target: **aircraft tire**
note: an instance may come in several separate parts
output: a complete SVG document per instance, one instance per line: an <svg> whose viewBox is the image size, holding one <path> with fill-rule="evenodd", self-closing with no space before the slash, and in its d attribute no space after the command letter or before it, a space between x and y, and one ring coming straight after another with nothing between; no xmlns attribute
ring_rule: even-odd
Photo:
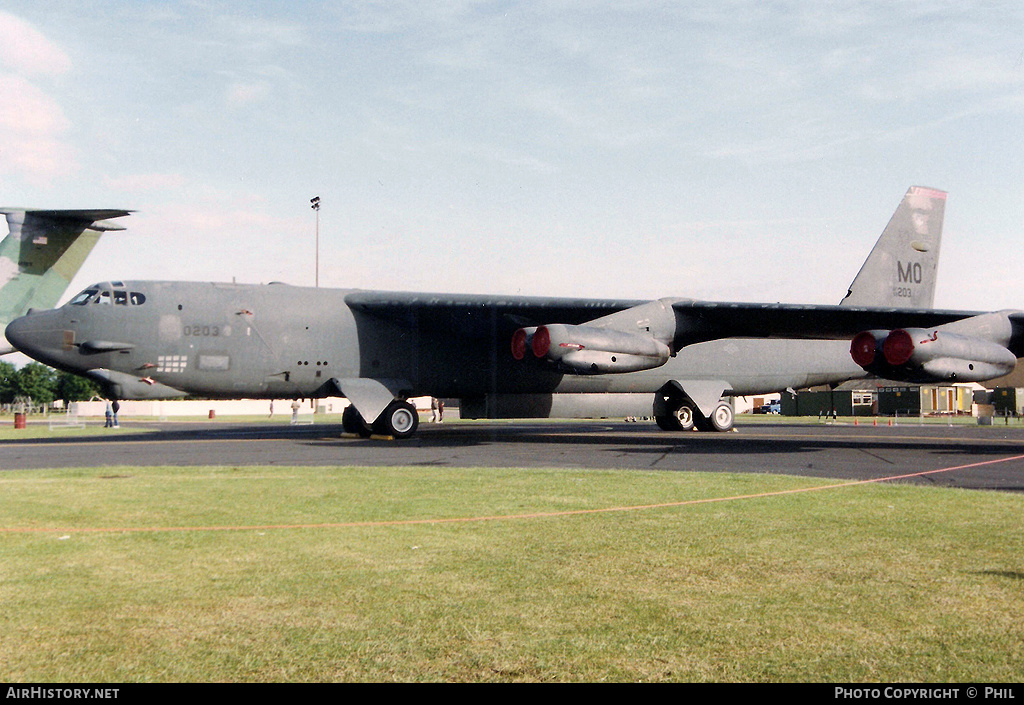
<svg viewBox="0 0 1024 705"><path fill-rule="evenodd" d="M689 431L693 429L695 424L696 413L693 407L684 402L674 409L669 414L661 415L657 415L655 419L659 427L664 430L674 432Z"/></svg>
<svg viewBox="0 0 1024 705"><path fill-rule="evenodd" d="M725 402L720 402L713 411L710 417L705 417L699 414L696 423L698 430L712 432L726 432L732 430L734 423L734 413L731 405Z"/></svg>
<svg viewBox="0 0 1024 705"><path fill-rule="evenodd" d="M726 432L732 430L734 423L734 412L731 404L722 402L718 405L709 419L713 430L717 432Z"/></svg>
<svg viewBox="0 0 1024 705"><path fill-rule="evenodd" d="M412 404L404 400L394 400L374 423L373 430L378 434L391 436L397 439L405 439L411 437L418 428L418 413Z"/></svg>
<svg viewBox="0 0 1024 705"><path fill-rule="evenodd" d="M343 412L342 421L343 430L348 433L359 435L364 438L368 438L371 434L371 430L366 423L362 416L354 406L350 404Z"/></svg>

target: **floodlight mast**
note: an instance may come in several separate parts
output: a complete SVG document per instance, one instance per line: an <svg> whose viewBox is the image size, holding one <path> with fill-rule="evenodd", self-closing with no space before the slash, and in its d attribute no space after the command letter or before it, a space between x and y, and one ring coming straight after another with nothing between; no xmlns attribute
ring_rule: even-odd
<svg viewBox="0 0 1024 705"><path fill-rule="evenodd" d="M319 196L315 196L310 200L312 209L316 212L315 250L315 286L319 288L319 220L320 198Z"/></svg>

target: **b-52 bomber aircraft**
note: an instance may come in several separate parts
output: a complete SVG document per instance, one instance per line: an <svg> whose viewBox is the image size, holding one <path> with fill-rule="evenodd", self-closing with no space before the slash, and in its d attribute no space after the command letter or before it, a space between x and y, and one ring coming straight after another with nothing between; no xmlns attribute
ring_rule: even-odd
<svg viewBox="0 0 1024 705"><path fill-rule="evenodd" d="M907 381L982 381L1008 373L1024 350L1024 312L979 313L931 310L946 193L914 186L907 193L839 306L707 302L683 298L633 301L332 290L289 286L172 282L112 281L88 287L60 309L32 313L9 324L6 337L27 355L50 365L99 380L110 396L123 399L164 398L193 394L211 398L317 398L341 394L351 402L342 419L346 430L364 435L374 432L405 439L417 431L418 417L411 396L459 397L463 416L550 416L565 399L589 399L600 406L615 398L641 399L664 430L730 430L734 421L729 396L760 394L875 375Z"/></svg>

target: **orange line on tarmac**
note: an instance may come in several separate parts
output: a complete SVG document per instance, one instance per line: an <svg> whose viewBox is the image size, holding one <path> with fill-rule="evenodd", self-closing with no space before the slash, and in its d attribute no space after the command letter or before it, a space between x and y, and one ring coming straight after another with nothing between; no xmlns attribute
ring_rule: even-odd
<svg viewBox="0 0 1024 705"><path fill-rule="evenodd" d="M34 447L43 446L50 447L59 446L82 445L83 440L94 443L108 445L168 444L185 442L193 444L216 443L269 442L296 441L294 437L276 438L272 437L258 438L247 437L227 438L188 438L166 439L122 438L107 437L102 440L90 440L94 438L104 438L100 436L94 437L86 436L86 437L64 440L41 440L37 442L32 440L10 444L11 447ZM323 435L311 437L315 440L329 439L334 440L337 436ZM310 438L304 438L301 440L310 440Z"/></svg>
<svg viewBox="0 0 1024 705"><path fill-rule="evenodd" d="M304 524L278 524L235 526L159 527L36 528L0 527L0 533L18 534L39 533L116 533L210 531L240 531L296 529L357 528L466 523L507 520L551 518L594 514L648 510L763 498L812 492L906 479L1015 461L1024 460L1024 454L1009 457L927 471L802 488L760 493L642 505L520 514L467 517Z"/></svg>

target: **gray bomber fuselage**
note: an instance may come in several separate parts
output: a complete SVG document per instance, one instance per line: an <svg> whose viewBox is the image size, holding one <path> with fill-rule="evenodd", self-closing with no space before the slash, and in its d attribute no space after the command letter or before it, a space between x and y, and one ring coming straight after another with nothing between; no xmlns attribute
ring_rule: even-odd
<svg viewBox="0 0 1024 705"><path fill-rule="evenodd" d="M36 312L22 319L27 335L34 335L33 355L50 365L71 371L112 370L186 392L212 397L314 396L332 374L349 374L359 369L359 352L352 313L344 303L344 291L309 289L276 284L263 286L176 282L115 282L93 286L85 291L109 292L109 297L76 303L81 296L54 311ZM16 324L13 335L20 336Z"/></svg>
<svg viewBox="0 0 1024 705"><path fill-rule="evenodd" d="M409 396L461 397L463 416L488 417L643 415L650 413L664 430L730 430L734 411L725 397L782 391L876 375L900 381L982 381L1008 374L1024 351L1024 313L1018 311L974 312L932 309L946 193L932 188L910 186L839 306L714 302L677 298L642 301L434 294L178 282L110 282L86 289L61 309L27 314L6 327L7 339L36 360L93 377L115 398L160 398L190 394L209 397L320 397L339 394L350 401L341 421L348 432L410 437L419 419Z"/></svg>
<svg viewBox="0 0 1024 705"><path fill-rule="evenodd" d="M670 379L727 380L733 395L763 393L861 377L867 374L851 360L847 341L723 339L689 345L656 370L595 376L566 374L538 361L516 361L509 352L509 340L523 319L554 317L572 324L636 306L638 301L591 300L586 302L536 298L394 294L374 294L378 300L392 296L403 304L401 317L380 316L373 308L363 308L353 290L296 287L283 284L255 285L132 281L98 284L58 310L34 312L12 327L10 335L30 342L31 355L53 366L110 380L140 380L133 394L122 384L121 396L166 396L170 390L206 397L323 397L339 393L331 379L365 378L401 381L407 396L472 397L489 394L629 392L654 393Z"/></svg>

